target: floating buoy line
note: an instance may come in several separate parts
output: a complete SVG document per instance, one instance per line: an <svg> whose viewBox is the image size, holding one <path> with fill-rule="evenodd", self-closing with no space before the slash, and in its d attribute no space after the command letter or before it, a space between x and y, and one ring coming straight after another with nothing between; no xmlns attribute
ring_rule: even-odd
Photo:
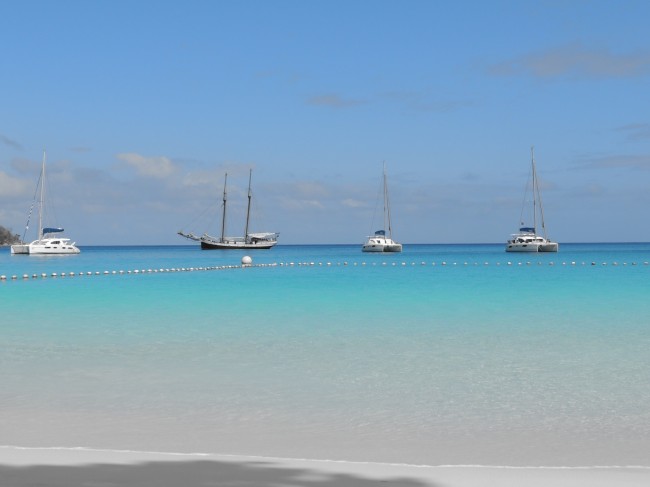
<svg viewBox="0 0 650 487"><path fill-rule="evenodd" d="M0 282L36 280L40 279L75 278L99 276L124 275L144 275L164 273L211 271L227 270L232 269L278 267L344 267L348 266L357 267L405 267L426 266L433 267L440 266L444 267L495 266L500 267L547 266L578 267L597 266L601 267L610 266L614 267L621 266L650 266L649 261L639 262L580 262L573 261L569 262L514 262L510 261L490 263L486 261L482 262L449 262L445 261L437 262L374 262L370 263L362 262L286 262L259 264L253 264L251 257L243 257L241 265L227 265L203 267L188 267L147 269L90 271L82 272L61 272L22 274L0 275Z"/></svg>

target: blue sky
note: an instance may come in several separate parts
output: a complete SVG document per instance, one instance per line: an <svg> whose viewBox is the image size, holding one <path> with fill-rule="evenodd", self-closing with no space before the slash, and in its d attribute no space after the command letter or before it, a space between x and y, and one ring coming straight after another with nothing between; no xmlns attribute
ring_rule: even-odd
<svg viewBox="0 0 650 487"><path fill-rule="evenodd" d="M519 223L533 144L543 193L547 229L558 242L613 241L650 241L650 32L650 3L643 1L411 1L401 2L373 1L78 1L27 1L3 4L2 65L0 80L0 224L22 234L34 191L43 149L47 149L49 194L56 221L80 245L115 244L184 244L176 231L217 232L224 171L229 173L230 234L242 234L248 169L253 168L253 231L279 231L281 243L359 243L379 225L375 212L383 160L387 164L395 239L404 243L504 242Z"/></svg>

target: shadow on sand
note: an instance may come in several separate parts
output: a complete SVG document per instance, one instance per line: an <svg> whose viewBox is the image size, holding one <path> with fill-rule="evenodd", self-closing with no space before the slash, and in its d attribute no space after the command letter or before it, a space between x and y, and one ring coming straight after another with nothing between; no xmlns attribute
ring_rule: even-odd
<svg viewBox="0 0 650 487"><path fill-rule="evenodd" d="M435 487L431 483L415 478L370 478L344 473L326 472L302 468L289 468L258 461L248 462L200 461L164 461L133 464L95 464L74 466L64 465L0 466L0 486L5 487L120 487L124 486L151 487L203 487L210 486L239 487L367 487L375 486L424 487Z"/></svg>

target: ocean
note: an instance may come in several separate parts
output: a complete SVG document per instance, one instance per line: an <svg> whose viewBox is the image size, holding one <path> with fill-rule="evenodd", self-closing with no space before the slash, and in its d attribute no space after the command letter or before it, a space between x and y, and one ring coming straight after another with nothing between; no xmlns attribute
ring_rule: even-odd
<svg viewBox="0 0 650 487"><path fill-rule="evenodd" d="M80 447L146 451L187 452L433 465L574 466L650 465L650 243L629 244L562 244L558 254L506 254L502 244L470 245L405 245L402 254L363 254L359 245L279 246L267 251L252 251L253 267L239 267L244 251L203 251L194 246L81 247L82 254L69 256L11 256L7 247L0 256L0 339L0 445L28 447Z"/></svg>

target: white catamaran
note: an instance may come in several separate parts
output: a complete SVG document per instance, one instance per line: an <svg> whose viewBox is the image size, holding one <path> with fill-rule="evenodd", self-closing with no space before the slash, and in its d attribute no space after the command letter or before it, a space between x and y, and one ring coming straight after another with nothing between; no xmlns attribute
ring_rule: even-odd
<svg viewBox="0 0 650 487"><path fill-rule="evenodd" d="M225 174L222 209L222 216L221 233L220 237L209 236L206 232L200 237L190 232L179 231L178 234L186 238L200 242L201 248L206 250L219 249L269 249L276 245L279 233L264 232L260 233L249 233L251 202L252 195L251 190L252 168L249 173L248 200L245 229L243 237L230 237L226 236L227 196L227 173Z"/></svg>
<svg viewBox="0 0 650 487"><path fill-rule="evenodd" d="M536 170L534 154L534 148L531 146L532 182L532 213L533 227L526 226L523 220L524 207L526 203L524 197L524 206L520 217L521 225L518 233L512 234L505 247L506 252L558 252L559 244L547 238L541 194L539 188ZM542 235L537 234L537 225L539 215L542 231Z"/></svg>
<svg viewBox="0 0 650 487"><path fill-rule="evenodd" d="M36 202L36 198L30 209L24 233L20 244L11 245L11 254L25 254L29 255L48 254L79 254L80 250L76 246L75 242L71 242L69 238L53 237L52 234L63 232L64 228L54 227L43 227L44 211L45 181L46 156L44 151L41 171L38 186L38 213L39 217L38 228L38 238L30 243L25 243L25 237L29 228L30 220L33 208Z"/></svg>
<svg viewBox="0 0 650 487"><path fill-rule="evenodd" d="M395 242L392 238L392 232L391 217L385 165L384 163L383 174L383 202L384 206L383 223L384 228L380 230L375 231L374 235L368 236L362 247L363 252L402 252L402 244ZM386 227L388 230L388 236L386 236Z"/></svg>

